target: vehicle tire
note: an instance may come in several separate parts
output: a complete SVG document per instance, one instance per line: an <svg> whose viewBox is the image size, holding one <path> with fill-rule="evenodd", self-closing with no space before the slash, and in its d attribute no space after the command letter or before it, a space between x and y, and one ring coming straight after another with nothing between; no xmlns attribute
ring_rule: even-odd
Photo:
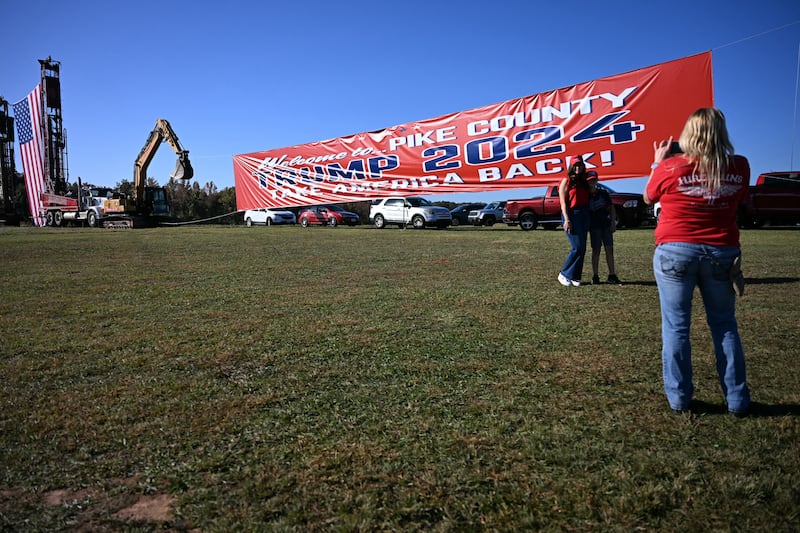
<svg viewBox="0 0 800 533"><path fill-rule="evenodd" d="M301 226L304 227L304 228L309 226L309 222L307 218L308 217L302 217L300 221Z"/></svg>
<svg viewBox="0 0 800 533"><path fill-rule="evenodd" d="M54 213L54 225L57 227L61 227L63 224L64 220L63 216L63 212L59 210Z"/></svg>
<svg viewBox="0 0 800 533"><path fill-rule="evenodd" d="M49 211L47 211L45 217L45 225L48 226L53 226L54 224L54 217L53 212Z"/></svg>
<svg viewBox="0 0 800 533"><path fill-rule="evenodd" d="M425 226L425 222L424 218L420 215L415 215L412 219L411 221L412 225L415 229L423 229Z"/></svg>
<svg viewBox="0 0 800 533"><path fill-rule="evenodd" d="M519 216L519 223L520 227L523 231L527 231L534 230L538 225L536 217L532 212L526 212Z"/></svg>
<svg viewBox="0 0 800 533"><path fill-rule="evenodd" d="M617 228L624 228L628 226L625 224L625 220L623 216L623 212L621 208L615 206L615 210L617 222Z"/></svg>
<svg viewBox="0 0 800 533"><path fill-rule="evenodd" d="M333 228L337 227L338 223L337 219L334 217L330 217L328 221L328 226L332 227Z"/></svg>
<svg viewBox="0 0 800 533"><path fill-rule="evenodd" d="M96 213L93 211L89 211L87 214L87 223L89 227L94 228L98 226L98 222Z"/></svg>
<svg viewBox="0 0 800 533"><path fill-rule="evenodd" d="M268 217L266 220L266 226L272 226L273 224L271 217Z"/></svg>
<svg viewBox="0 0 800 533"><path fill-rule="evenodd" d="M453 218L452 221L452 226L459 226L460 224L460 222L458 218Z"/></svg>
<svg viewBox="0 0 800 533"><path fill-rule="evenodd" d="M496 222L495 217L491 216L484 218L484 224L489 227L492 227L495 223Z"/></svg>
<svg viewBox="0 0 800 533"><path fill-rule="evenodd" d="M377 229L382 229L385 227L386 223L384 217L380 214L378 214L374 216L374 224Z"/></svg>
<svg viewBox="0 0 800 533"><path fill-rule="evenodd" d="M756 228L756 221L749 217L744 209L740 208L737 214L737 223L739 227L745 229L752 228Z"/></svg>
<svg viewBox="0 0 800 533"><path fill-rule="evenodd" d="M245 225L248 227L252 227L253 225L252 219L249 217L248 217L245 222Z"/></svg>

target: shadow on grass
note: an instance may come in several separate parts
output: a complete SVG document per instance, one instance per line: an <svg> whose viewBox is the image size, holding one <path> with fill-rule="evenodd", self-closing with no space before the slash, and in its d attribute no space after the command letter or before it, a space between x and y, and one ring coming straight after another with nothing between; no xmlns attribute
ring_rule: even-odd
<svg viewBox="0 0 800 533"><path fill-rule="evenodd" d="M745 284L760 285L762 284L767 285L778 284L795 283L800 281L800 278L794 277L782 277L760 278L751 278L745 277Z"/></svg>
<svg viewBox="0 0 800 533"><path fill-rule="evenodd" d="M643 280L634 280L622 279L622 286L649 286L653 287L657 286L656 282L651 280L647 281Z"/></svg>
<svg viewBox="0 0 800 533"><path fill-rule="evenodd" d="M777 404L771 405L758 402L751 402L748 417L757 418L762 418L792 416L800 416L800 405L796 404ZM698 415L728 415L727 406L720 404L714 404L697 400L692 400L691 413Z"/></svg>
<svg viewBox="0 0 800 533"><path fill-rule="evenodd" d="M794 277L781 277L759 278L749 278L745 277L745 285L771 285L795 283L800 282L800 278ZM642 286L657 286L656 281L634 280L627 280L623 280L623 285Z"/></svg>

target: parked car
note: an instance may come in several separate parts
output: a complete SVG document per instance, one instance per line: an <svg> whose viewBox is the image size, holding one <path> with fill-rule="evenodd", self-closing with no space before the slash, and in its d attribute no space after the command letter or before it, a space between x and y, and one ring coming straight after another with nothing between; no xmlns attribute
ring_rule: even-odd
<svg viewBox="0 0 800 533"><path fill-rule="evenodd" d="M418 229L434 226L440 228L445 228L451 225L452 219L450 212L447 208L433 204L425 198L417 197L391 197L378 200L374 200L370 208L370 219L378 229L382 229L388 224L396 224L400 227L404 227L409 224Z"/></svg>
<svg viewBox="0 0 800 533"><path fill-rule="evenodd" d="M244 218L245 225L249 227L256 225L261 225L270 226L274 224L295 224L297 220L293 212L286 210L279 210L267 208L259 208L245 211Z"/></svg>
<svg viewBox="0 0 800 533"><path fill-rule="evenodd" d="M468 218L470 211L477 210L484 208L486 204L482 202L478 203L471 203L460 205L451 210L450 211L452 218L452 225L457 226L463 224L468 224Z"/></svg>
<svg viewBox="0 0 800 533"><path fill-rule="evenodd" d="M611 198L614 206L618 227L631 228L639 227L643 225L653 225L656 221L653 210L653 206L644 203L642 194L634 193L616 192L604 183L598 183L598 187L606 191Z"/></svg>
<svg viewBox="0 0 800 533"><path fill-rule="evenodd" d="M299 223L304 227L311 225L327 225L331 227L335 227L341 224L352 226L359 224L360 220L359 215L345 210L342 207L335 205L322 205L309 207L300 212L298 216Z"/></svg>
<svg viewBox="0 0 800 533"><path fill-rule="evenodd" d="M504 209L506 205L506 201L497 201L495 202L491 202L482 208L470 211L468 218L468 223L478 226L484 225L491 226L495 223L501 221L503 218Z"/></svg>

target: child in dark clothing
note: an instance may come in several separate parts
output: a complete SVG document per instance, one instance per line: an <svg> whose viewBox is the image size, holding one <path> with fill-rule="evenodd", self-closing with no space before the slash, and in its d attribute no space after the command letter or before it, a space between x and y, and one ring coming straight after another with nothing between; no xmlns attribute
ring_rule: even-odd
<svg viewBox="0 0 800 533"><path fill-rule="evenodd" d="M606 260L609 272L607 283L611 284L620 285L620 281L616 274L613 246L613 234L616 229L616 218L613 204L608 192L598 187L598 176L596 171L588 171L588 182L590 190L589 210L590 214L590 238L592 253L592 269L593 273L592 284L600 284L599 273L599 263L601 247L605 249Z"/></svg>

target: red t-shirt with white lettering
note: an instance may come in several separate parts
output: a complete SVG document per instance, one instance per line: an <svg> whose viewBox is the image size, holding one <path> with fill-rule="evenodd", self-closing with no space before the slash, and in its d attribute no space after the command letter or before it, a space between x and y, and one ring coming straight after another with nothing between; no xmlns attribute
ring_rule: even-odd
<svg viewBox="0 0 800 533"><path fill-rule="evenodd" d="M581 185L574 183L567 177L563 179L566 180L566 190L569 209L574 209L580 207L587 207L589 204L590 195L588 185L584 184Z"/></svg>
<svg viewBox="0 0 800 533"><path fill-rule="evenodd" d="M739 246L739 229L736 221L738 205L745 200L749 186L750 174L749 162L745 157L736 155L731 158L727 174L723 177L719 190L713 197L704 191L705 175L694 175L694 166L685 155L680 154L663 160L654 171L647 185L646 192L651 202L661 201L661 212L655 232L656 245L671 242L681 242L719 246Z"/></svg>

